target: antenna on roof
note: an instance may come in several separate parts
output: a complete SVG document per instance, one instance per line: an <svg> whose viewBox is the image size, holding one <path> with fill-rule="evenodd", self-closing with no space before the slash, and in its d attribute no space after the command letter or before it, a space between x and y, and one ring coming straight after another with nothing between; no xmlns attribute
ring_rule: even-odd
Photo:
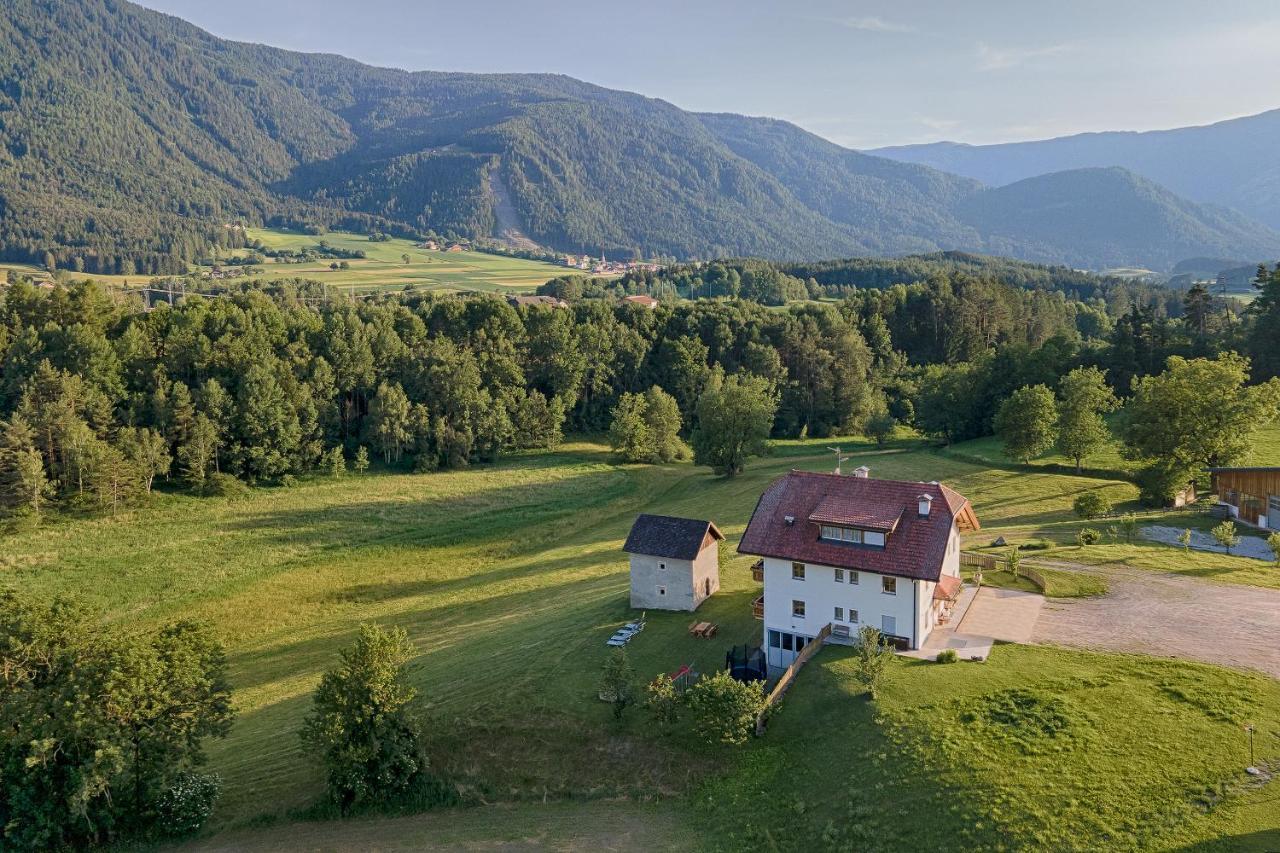
<svg viewBox="0 0 1280 853"><path fill-rule="evenodd" d="M828 447L836 456L836 465L834 471L835 475L841 475L841 465L844 461L848 461L850 457L843 455L840 447Z"/></svg>

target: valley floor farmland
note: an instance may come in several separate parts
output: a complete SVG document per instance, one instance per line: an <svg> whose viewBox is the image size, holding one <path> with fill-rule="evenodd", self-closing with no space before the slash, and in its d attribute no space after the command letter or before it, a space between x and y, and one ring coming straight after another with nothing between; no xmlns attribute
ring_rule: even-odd
<svg viewBox="0 0 1280 853"><path fill-rule="evenodd" d="M411 240L395 239L373 242L364 235L342 232L330 232L318 235L268 229L248 229L248 237L260 239L268 248L298 250L315 246L320 239L337 249L365 251L367 258L346 260L349 268L334 270L329 267L336 259L325 258L306 263L285 264L266 257L262 273L235 279L228 279L228 283L258 279L269 282L297 278L319 281L337 290L355 292L417 290L482 291L502 293L527 293L554 277L578 271L548 263L475 251L455 252L431 251L419 248ZM73 279L91 278L104 284L137 287L150 281L152 277L143 275L87 275L83 273L67 273ZM0 278L10 269L41 281L49 275L43 268L28 264L0 263ZM192 267L193 272L209 271L207 267ZM231 254L242 255L248 250L238 250ZM408 254L408 265L401 257Z"/></svg>
<svg viewBox="0 0 1280 853"><path fill-rule="evenodd" d="M342 232L330 232L320 235L265 229L248 229L247 236L259 239L269 248L299 250L314 246L321 239L336 249L365 251L366 258L348 260L349 269L330 270L330 258L302 264L279 264L270 258L264 259L262 279L269 281L297 277L319 281L338 289L357 291L395 291L410 287L417 290L487 291L505 293L528 292L551 279L569 272L567 268L548 263L473 251L454 252L434 251L418 248L413 241L398 238L372 242L364 235ZM409 264L404 263L402 255L409 255Z"/></svg>
<svg viewBox="0 0 1280 853"><path fill-rule="evenodd" d="M699 846L799 848L850 843L862 849L896 849L924 838L938 848L1037 845L1177 848L1225 833L1275 847L1280 821L1272 789L1238 792L1242 721L1258 724L1260 757L1280 763L1280 684L1259 675L1135 657L998 646L989 665L940 666L895 661L881 707L867 705L849 676L847 655L825 651L804 674L765 738L737 752L700 747L683 731L657 736L640 708L618 727L594 694L608 633L630 615L622 540L640 510L713 518L726 532L721 590L698 613L722 627L715 641L690 640L687 614L649 614L649 626L629 647L641 679L689 663L704 673L720 668L728 644L759 639L749 605L759 589L733 548L765 483L790 468L829 469L828 441L786 442L734 481L688 466L616 466L601 445L584 441L463 471L421 475L383 473L260 490L233 500L160 494L150 506L115 519L65 520L6 537L0 564L4 584L45 594L76 593L112 619L139 625L190 616L210 622L228 645L239 718L230 739L210 744L211 766L226 783L211 841L239 849L257 844L256 826L295 816L321 796L321 772L303 757L296 734L320 674L362 620L405 627L420 653L409 673L422 692L431 759L475 801L519 803L487 824L476 810L448 810L406 820L424 846L449 847L458 840L565 845L575 838L565 808L589 825L602 800L619 796L654 804L618 816L619 838L652 821L646 840L663 847L668 837ZM880 451L858 443L849 465L868 464L874 476L944 481L971 497L984 526L973 545L998 535L1068 540L1078 528L1069 504L1084 489L1103 488L1119 503L1136 494L1130 483L988 467L911 445ZM323 828L262 829L261 847L313 834L325 850L394 845L393 819L348 823L333 840ZM882 824L895 808L935 821L917 840ZM1013 722L972 724L990 713ZM1006 699L1022 710L1001 716Z"/></svg>

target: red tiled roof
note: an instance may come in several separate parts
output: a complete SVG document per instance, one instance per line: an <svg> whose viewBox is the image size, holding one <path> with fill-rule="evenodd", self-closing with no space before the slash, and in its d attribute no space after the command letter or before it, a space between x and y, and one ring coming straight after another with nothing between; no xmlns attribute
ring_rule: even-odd
<svg viewBox="0 0 1280 853"><path fill-rule="evenodd" d="M939 580L952 520L960 520L962 529L978 527L968 500L950 488L936 483L908 482L794 471L772 482L761 497L737 549L743 553L932 581ZM834 507L850 518L882 519L890 515L897 520L897 527L887 536L885 548L820 541L817 520ZM918 517L918 499L925 494L933 499L929 518Z"/></svg>
<svg viewBox="0 0 1280 853"><path fill-rule="evenodd" d="M861 497L837 493L831 493L823 497L808 517L809 521L820 524L843 525L888 532L895 529L904 511L904 507L882 503L869 503Z"/></svg>
<svg viewBox="0 0 1280 853"><path fill-rule="evenodd" d="M933 599L937 600L946 601L954 598L961 588L962 582L959 576L945 575L940 577L938 582L934 589Z"/></svg>

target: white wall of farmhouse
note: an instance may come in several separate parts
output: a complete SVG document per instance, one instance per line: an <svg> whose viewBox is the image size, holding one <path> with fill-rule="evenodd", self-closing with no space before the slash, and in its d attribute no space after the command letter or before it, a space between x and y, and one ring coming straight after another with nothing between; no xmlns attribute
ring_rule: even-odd
<svg viewBox="0 0 1280 853"><path fill-rule="evenodd" d="M884 593L883 575L805 562L804 580L793 578L793 561L764 557L764 629L762 646L769 648L769 630L812 638L827 624L846 625L852 635L865 624L910 640L914 648L921 646L935 625L937 612L933 605L934 582L895 577L895 594ZM959 534L953 525L943 561L942 574L959 576ZM794 601L805 601L805 616L799 618L792 613ZM886 616L892 619L892 631L887 631ZM836 607L841 609L842 619L836 620Z"/></svg>

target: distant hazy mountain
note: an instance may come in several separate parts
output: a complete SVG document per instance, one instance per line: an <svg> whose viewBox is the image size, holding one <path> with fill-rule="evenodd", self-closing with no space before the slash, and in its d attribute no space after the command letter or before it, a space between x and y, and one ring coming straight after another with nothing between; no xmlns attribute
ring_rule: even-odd
<svg viewBox="0 0 1280 853"><path fill-rule="evenodd" d="M337 56L298 53L218 39L183 21L118 0L5 0L0 22L0 258L71 265L92 272L172 272L226 234L225 224L236 219L481 237L510 232L560 250L693 257L752 255L793 260L960 249L1094 268L1120 264L1165 267L1186 256L1261 257L1276 254L1280 235L1245 218L1198 205L1121 172L1077 173L995 190L945 171L849 151L782 121L685 112L668 103L552 75L417 73L375 68Z"/></svg>
<svg viewBox="0 0 1280 853"><path fill-rule="evenodd" d="M902 161L922 164L973 178L987 184L1002 185L1030 177L1073 168L1122 166L1191 199L1231 206L1274 227L1280 227L1280 109L1261 114L1218 122L1211 125L1145 132L1109 132L1081 134L1038 141L977 146L948 142L877 149L869 153Z"/></svg>

